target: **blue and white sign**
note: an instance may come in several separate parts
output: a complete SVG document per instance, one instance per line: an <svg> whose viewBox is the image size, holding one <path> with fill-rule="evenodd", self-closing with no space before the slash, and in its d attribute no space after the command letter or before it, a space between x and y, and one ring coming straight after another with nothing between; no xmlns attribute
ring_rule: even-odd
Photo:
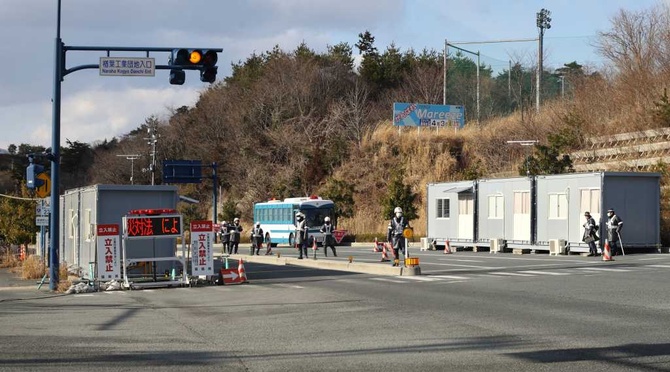
<svg viewBox="0 0 670 372"><path fill-rule="evenodd" d="M464 106L458 105L439 105L427 104L405 103L394 103L393 108L393 126L400 126L425 127L452 127L463 128L465 123Z"/></svg>
<svg viewBox="0 0 670 372"><path fill-rule="evenodd" d="M155 76L155 58L116 57L100 57L99 70L101 76Z"/></svg>

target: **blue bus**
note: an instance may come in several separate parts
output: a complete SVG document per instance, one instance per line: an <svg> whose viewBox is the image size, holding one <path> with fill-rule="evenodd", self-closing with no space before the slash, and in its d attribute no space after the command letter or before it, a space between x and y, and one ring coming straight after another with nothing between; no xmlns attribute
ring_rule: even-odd
<svg viewBox="0 0 670 372"><path fill-rule="evenodd" d="M324 218L328 216L333 220L333 215L334 203L330 200L323 199L317 196L312 196L308 197L295 197L282 200L272 200L265 202L261 202L254 204L254 223L259 222L265 234L266 242L270 241L273 247L279 244L287 244L292 247L295 245L295 216L297 212L302 212L305 216L306 222L309 229L309 236L316 238L317 243L322 243L324 238L319 230L324 223Z"/></svg>

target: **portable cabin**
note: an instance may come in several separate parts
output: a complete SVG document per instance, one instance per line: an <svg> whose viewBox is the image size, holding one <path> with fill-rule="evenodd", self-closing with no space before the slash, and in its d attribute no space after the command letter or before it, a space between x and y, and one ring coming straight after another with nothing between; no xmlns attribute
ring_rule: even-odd
<svg viewBox="0 0 670 372"><path fill-rule="evenodd" d="M537 176L537 249L548 249L550 240L564 240L571 252L588 252L588 245L582 241L585 220L584 213L588 211L599 226L600 247L603 247L607 236L606 227L607 218L606 211L611 208L623 221L621 240L626 250L630 248L660 248L660 173L628 172L595 172L593 173L574 173L555 175Z"/></svg>
<svg viewBox="0 0 670 372"><path fill-rule="evenodd" d="M447 240L454 246L470 246L475 242L476 236L476 223L475 225L477 185L477 181L461 181L446 183L431 183L427 185L427 237L438 246L444 246Z"/></svg>
<svg viewBox="0 0 670 372"><path fill-rule="evenodd" d="M482 245L489 245L492 239L503 239L508 247L513 248L532 245L533 222L531 216L533 179L528 177L519 177L517 178L491 179L479 179L478 186L478 242Z"/></svg>
<svg viewBox="0 0 670 372"><path fill-rule="evenodd" d="M99 184L91 186L67 190L61 197L61 227L60 232L61 252L60 259L68 264L69 270L78 274L83 277L88 275L90 266L96 264L96 224L118 224L120 232L122 228L122 217L127 215L129 211L137 209L175 209L179 198L177 187L170 185L105 185ZM176 244L176 238L154 239L150 238L141 240L128 240L126 250L129 259L143 257L165 257L174 255ZM151 269L161 273L168 268L172 268L173 262L157 262L156 267Z"/></svg>

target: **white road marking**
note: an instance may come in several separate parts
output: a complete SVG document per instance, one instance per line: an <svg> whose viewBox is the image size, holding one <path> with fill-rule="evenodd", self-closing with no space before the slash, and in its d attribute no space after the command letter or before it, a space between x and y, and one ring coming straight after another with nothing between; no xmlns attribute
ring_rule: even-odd
<svg viewBox="0 0 670 372"><path fill-rule="evenodd" d="M576 268L580 270L599 271L618 272L630 272L631 270L622 269L618 268L602 268L588 267L585 267L581 268Z"/></svg>
<svg viewBox="0 0 670 372"><path fill-rule="evenodd" d="M431 278L433 277L419 276L403 276L400 278L405 279L419 281L434 281L437 279Z"/></svg>
<svg viewBox="0 0 670 372"><path fill-rule="evenodd" d="M670 265L666 265L656 264L654 265L647 265L648 267L661 268L670 268Z"/></svg>
<svg viewBox="0 0 670 372"><path fill-rule="evenodd" d="M519 273L511 272L493 272L490 274L495 275L516 276L530 277L536 275Z"/></svg>
<svg viewBox="0 0 670 372"><path fill-rule="evenodd" d="M466 280L469 278L465 277L452 275L431 275L431 277L443 279L447 279L462 280Z"/></svg>
<svg viewBox="0 0 670 372"><path fill-rule="evenodd" d="M408 283L405 281L395 280L387 278L369 278L372 280L388 282L395 283L399 283L403 284L404 283Z"/></svg>
<svg viewBox="0 0 670 372"><path fill-rule="evenodd" d="M571 275L568 273L562 273L546 271L532 271L528 270L530 271L520 271L520 273L526 273L530 274L545 275L558 276Z"/></svg>

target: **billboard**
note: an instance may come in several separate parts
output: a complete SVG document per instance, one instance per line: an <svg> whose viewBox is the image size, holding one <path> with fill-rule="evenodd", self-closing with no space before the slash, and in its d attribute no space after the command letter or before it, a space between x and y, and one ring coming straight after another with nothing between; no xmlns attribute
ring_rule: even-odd
<svg viewBox="0 0 670 372"><path fill-rule="evenodd" d="M428 104L406 103L394 103L393 108L393 126L421 127L438 127L463 128L465 121L465 110L464 106L458 105L440 105Z"/></svg>

